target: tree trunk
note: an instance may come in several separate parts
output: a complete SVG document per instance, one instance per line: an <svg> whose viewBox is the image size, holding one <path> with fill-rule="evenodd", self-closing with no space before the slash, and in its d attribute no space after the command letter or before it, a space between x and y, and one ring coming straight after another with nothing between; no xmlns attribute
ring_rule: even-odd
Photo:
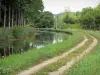
<svg viewBox="0 0 100 75"><path fill-rule="evenodd" d="M26 24L26 19L24 17L24 27Z"/></svg>
<svg viewBox="0 0 100 75"><path fill-rule="evenodd" d="M25 23L26 25L24 14L23 16L23 26L25 26Z"/></svg>
<svg viewBox="0 0 100 75"><path fill-rule="evenodd" d="M24 23L24 15L23 18L23 28L25 24Z"/></svg>
<svg viewBox="0 0 100 75"><path fill-rule="evenodd" d="M14 24L14 10L12 8L12 28Z"/></svg>
<svg viewBox="0 0 100 75"><path fill-rule="evenodd" d="M18 18L17 12L16 10L15 22L15 26L17 27L18 25L18 21L17 16Z"/></svg>
<svg viewBox="0 0 100 75"><path fill-rule="evenodd" d="M23 13L21 13L21 25L23 28Z"/></svg>
<svg viewBox="0 0 100 75"><path fill-rule="evenodd" d="M9 47L9 56L11 54L10 51L10 44Z"/></svg>
<svg viewBox="0 0 100 75"><path fill-rule="evenodd" d="M20 27L22 27L22 12L20 12Z"/></svg>
<svg viewBox="0 0 100 75"><path fill-rule="evenodd" d="M22 27L22 14L20 10L20 22L19 20L20 24L20 27Z"/></svg>
<svg viewBox="0 0 100 75"><path fill-rule="evenodd" d="M20 13L21 14L19 9L18 16L18 24L19 28L21 25L20 21L21 23L21 17Z"/></svg>
<svg viewBox="0 0 100 75"><path fill-rule="evenodd" d="M4 10L4 29L6 26L6 10Z"/></svg>
<svg viewBox="0 0 100 75"><path fill-rule="evenodd" d="M4 48L4 57L6 57L6 48Z"/></svg>
<svg viewBox="0 0 100 75"><path fill-rule="evenodd" d="M11 24L10 18L11 16L11 9L9 5L9 29L11 26L10 27Z"/></svg>
<svg viewBox="0 0 100 75"><path fill-rule="evenodd" d="M13 49L14 49L12 45L12 55L13 53Z"/></svg>
<svg viewBox="0 0 100 75"><path fill-rule="evenodd" d="M24 20L24 14L22 12L22 25L24 28L24 22L25 18Z"/></svg>

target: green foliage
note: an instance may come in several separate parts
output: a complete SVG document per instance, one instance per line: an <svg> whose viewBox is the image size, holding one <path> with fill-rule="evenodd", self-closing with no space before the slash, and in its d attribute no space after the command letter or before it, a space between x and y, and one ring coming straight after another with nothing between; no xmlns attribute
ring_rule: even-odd
<svg viewBox="0 0 100 75"><path fill-rule="evenodd" d="M24 36L25 34L24 28L17 27L19 28L14 28L13 31L13 35L16 39L20 39L24 37L26 36Z"/></svg>
<svg viewBox="0 0 100 75"><path fill-rule="evenodd" d="M90 7L88 8L84 8L81 14L81 18L80 18L82 26L82 27L87 29L90 28L90 29L93 28L95 23L93 22L95 21L94 10Z"/></svg>
<svg viewBox="0 0 100 75"><path fill-rule="evenodd" d="M69 28L76 29L81 29L81 25L79 24L71 24Z"/></svg>
<svg viewBox="0 0 100 75"><path fill-rule="evenodd" d="M71 25L76 24L76 25L79 24L81 25L81 28L88 29L100 30L100 5L98 5L98 6L94 8L88 7L87 8L83 8L82 12L76 11L78 12L64 11L66 12L62 13L61 22L61 27L64 28L71 28Z"/></svg>
<svg viewBox="0 0 100 75"><path fill-rule="evenodd" d="M42 11L44 7L43 4L42 0L5 0L6 2L7 3L13 7L14 9L23 11L23 12L28 14L26 15L30 15L30 13L34 13L32 14ZM32 16L31 14L30 18Z"/></svg>
<svg viewBox="0 0 100 75"><path fill-rule="evenodd" d="M0 41L8 41L14 39L23 39L24 37L30 35L28 34L33 35L35 31L35 29L34 28L28 27L16 27L14 28L10 28L12 29L6 28L0 28Z"/></svg>
<svg viewBox="0 0 100 75"><path fill-rule="evenodd" d="M10 39L13 39L14 38L12 32L14 31L12 29L6 28L0 28L0 41L5 41L6 39L6 41Z"/></svg>
<svg viewBox="0 0 100 75"><path fill-rule="evenodd" d="M33 21L38 14L39 16L39 13L43 11L44 8L42 0L23 0L24 4L22 8L24 11L27 18L28 23L33 22Z"/></svg>
<svg viewBox="0 0 100 75"><path fill-rule="evenodd" d="M46 12L41 12L40 16L36 17L34 23L34 27L39 28L52 28L54 24L54 18L52 13L48 11L44 11Z"/></svg>
<svg viewBox="0 0 100 75"><path fill-rule="evenodd" d="M100 30L100 5L99 5L94 9L95 13L95 28Z"/></svg>
<svg viewBox="0 0 100 75"><path fill-rule="evenodd" d="M79 25L80 21L80 12L78 11L76 12L67 11L63 12L59 20L60 20L59 23L60 21L61 28L73 28L73 26L76 28L78 26L74 26L74 25ZM78 27L78 28L79 28L80 27Z"/></svg>
<svg viewBox="0 0 100 75"><path fill-rule="evenodd" d="M75 24L76 20L76 16L72 13L70 12L65 13L65 17L64 15L63 21L67 24Z"/></svg>
<svg viewBox="0 0 100 75"><path fill-rule="evenodd" d="M81 27L79 22L80 20L79 21L80 17L80 12L75 12L77 13L70 12L70 15L71 13L74 17L74 19L72 24L70 23L71 24L64 22L64 19L67 20L65 19L66 13L61 13L61 15L56 15L55 18L55 22L54 27L61 29L72 28L76 29L80 29Z"/></svg>
<svg viewBox="0 0 100 75"><path fill-rule="evenodd" d="M89 8L84 8L82 12L81 13L80 21L83 28L88 29L100 29L100 5L97 6L97 7L93 9L94 8L88 7Z"/></svg>
<svg viewBox="0 0 100 75"><path fill-rule="evenodd" d="M35 31L35 29L30 27L15 27L14 29L13 27L13 32L12 33L14 38L17 39L22 39L29 35L30 34L32 34L32 36Z"/></svg>
<svg viewBox="0 0 100 75"><path fill-rule="evenodd" d="M2 7L4 10L8 10L9 6L11 7L11 9L13 9L14 10L14 12L16 11L17 14L19 12L23 13L25 19L27 19L27 22L32 22L32 20L34 20L34 17L37 16L39 13L42 12L44 8L42 0L2 0L2 5L5 5ZM5 6L5 9L4 9L4 6ZM7 11L8 14L8 11ZM14 13L15 14L15 13Z"/></svg>

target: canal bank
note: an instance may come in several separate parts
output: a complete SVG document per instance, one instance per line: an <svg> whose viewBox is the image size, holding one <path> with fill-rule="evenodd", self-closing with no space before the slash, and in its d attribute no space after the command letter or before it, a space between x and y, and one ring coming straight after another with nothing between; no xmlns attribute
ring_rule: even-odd
<svg viewBox="0 0 100 75"><path fill-rule="evenodd" d="M81 41L83 40L83 33L80 32L76 30L71 30L73 33L73 35L71 36L66 40L65 41L54 44L49 44L43 48L37 50L37 49L32 50L34 49L32 49L27 52L21 53L23 54L18 54L12 55L6 58L2 59L0 59L0 71L1 75L6 75L4 74L8 75L12 75L16 73L16 71L18 72L22 70L24 70L41 62L48 59L56 56L59 55L73 47Z"/></svg>

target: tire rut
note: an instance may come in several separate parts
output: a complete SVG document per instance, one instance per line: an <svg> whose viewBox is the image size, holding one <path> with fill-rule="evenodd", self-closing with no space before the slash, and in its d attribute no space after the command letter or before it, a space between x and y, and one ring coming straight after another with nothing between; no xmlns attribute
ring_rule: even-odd
<svg viewBox="0 0 100 75"><path fill-rule="evenodd" d="M84 52L77 56L72 58L72 60L66 63L66 65L61 67L56 71L48 73L48 75L63 75L63 74L66 70L68 73L68 71L75 63L79 61L87 54L97 45L98 41L95 37L91 36L93 38L93 42Z"/></svg>

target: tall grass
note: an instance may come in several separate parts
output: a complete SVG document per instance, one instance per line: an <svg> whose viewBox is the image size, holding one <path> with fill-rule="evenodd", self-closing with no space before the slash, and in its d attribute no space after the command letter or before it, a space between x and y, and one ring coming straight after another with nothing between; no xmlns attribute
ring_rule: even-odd
<svg viewBox="0 0 100 75"><path fill-rule="evenodd" d="M64 74L65 75L100 75L100 32L96 31L95 32L93 31L89 31L90 34L94 36L99 40L99 44L98 45L93 52L92 52L81 61L73 66L73 67L72 70L71 68L69 72Z"/></svg>
<svg viewBox="0 0 100 75"><path fill-rule="evenodd" d="M25 38L23 37L30 35L28 34L32 35L30 34L34 35L33 34L36 30L34 28L28 27L16 27L12 28L8 29L10 28L0 28L0 41L4 41L12 39L18 39Z"/></svg>
<svg viewBox="0 0 100 75"><path fill-rule="evenodd" d="M24 38L29 35L33 35L36 30L34 28L30 27L16 27L14 28L13 29L13 34L14 38L19 39Z"/></svg>
<svg viewBox="0 0 100 75"><path fill-rule="evenodd" d="M12 35L13 30L8 28L0 28L0 41L8 40L9 39L13 39L13 33Z"/></svg>
<svg viewBox="0 0 100 75"><path fill-rule="evenodd" d="M79 31L73 30L72 33L73 31L73 35L71 36L69 36L69 38L63 42L61 43L54 44L50 44L43 48L37 50L37 49L32 50L34 49L32 49L27 52L20 54L12 55L6 58L2 59L0 59L0 75L14 75L15 73L27 68L31 66L33 66L45 60L53 57L59 55L64 52L67 51L78 43L82 40L83 40L83 36L81 32Z"/></svg>

